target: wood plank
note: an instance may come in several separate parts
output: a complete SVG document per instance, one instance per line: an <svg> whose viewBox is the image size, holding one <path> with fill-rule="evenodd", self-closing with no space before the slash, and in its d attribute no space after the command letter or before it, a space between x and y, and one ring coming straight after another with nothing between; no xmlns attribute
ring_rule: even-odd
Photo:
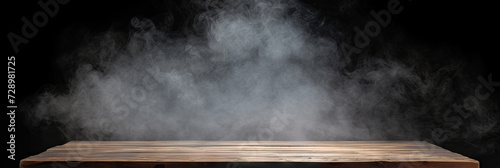
<svg viewBox="0 0 500 168"><path fill-rule="evenodd" d="M466 168L479 168L479 162L428 143L416 141L72 141L65 144L51 148L40 154L23 159L20 164L22 168L65 167L191 167L225 167L230 168L257 167L356 167L377 168L382 167L407 168L432 168L443 167Z"/></svg>

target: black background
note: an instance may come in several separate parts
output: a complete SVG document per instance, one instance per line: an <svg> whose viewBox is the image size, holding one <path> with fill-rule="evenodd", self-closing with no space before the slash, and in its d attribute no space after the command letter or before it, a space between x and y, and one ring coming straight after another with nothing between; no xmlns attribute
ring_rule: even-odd
<svg viewBox="0 0 500 168"><path fill-rule="evenodd" d="M85 25L94 31L103 31L113 24L120 23L127 24L133 16L151 17L163 12L170 12L174 19L170 31L180 31L185 19L190 17L188 13L184 13L180 5L185 7L188 2L151 0L147 1L120 1L74 0L65 5L61 5L59 11L55 17L50 19L47 25L40 29L37 35L26 44L21 44L19 53L15 54L6 36L10 32L20 33L22 24L21 17L25 16L30 19L35 12L41 10L36 1L18 0L18 1L3 1L3 37L2 53L6 56L16 55L16 92L17 102L21 102L48 86L60 86L64 84L63 72L57 67L56 58L69 48L61 48L60 41L70 41L74 39L78 39L81 34L61 34L64 30L76 25ZM391 24L406 33L407 37L430 45L447 46L460 49L460 54L457 54L456 59L478 62L468 67L477 75L485 76L491 73L495 82L499 79L497 55L499 34L498 29L498 14L494 15L498 9L492 2L464 1L432 1L414 0L410 2L402 0L404 9L402 13L393 17ZM56 130L35 131L28 129L23 120L24 116L21 110L16 116L16 162L8 160L9 164L16 168L21 159L37 154L53 146L65 143L66 139ZM338 13L340 1L321 1L303 1L310 7L320 11L320 14L331 20L343 20L355 18L359 15L360 19L365 20L370 19L368 11L384 9L388 1L352 1L363 7L357 8L347 17ZM462 144L451 144L444 147L448 149L479 160L482 167L498 167L500 156L498 152L486 155L474 155L472 151L462 150ZM382 34L391 34L392 32L383 29ZM499 134L494 134L498 139ZM7 135L4 142L8 141Z"/></svg>

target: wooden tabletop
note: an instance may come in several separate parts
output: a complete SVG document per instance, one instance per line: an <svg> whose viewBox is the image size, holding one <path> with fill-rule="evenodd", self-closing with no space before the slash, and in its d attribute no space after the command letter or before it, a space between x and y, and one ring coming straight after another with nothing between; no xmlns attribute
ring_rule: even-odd
<svg viewBox="0 0 500 168"><path fill-rule="evenodd" d="M416 141L73 141L65 144L51 148L40 154L23 159L19 166L24 168L61 167L145 167L157 168L178 167L210 167L233 168L258 167L325 167L388 168L479 168L479 162L428 143Z"/></svg>

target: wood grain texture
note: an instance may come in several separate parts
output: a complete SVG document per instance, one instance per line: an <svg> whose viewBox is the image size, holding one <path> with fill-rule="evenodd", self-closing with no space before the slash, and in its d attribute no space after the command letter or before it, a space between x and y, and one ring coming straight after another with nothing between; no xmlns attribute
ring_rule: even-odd
<svg viewBox="0 0 500 168"><path fill-rule="evenodd" d="M210 167L233 168L260 167L298 167L381 168L479 168L479 162L428 143L416 141L72 141L60 146L53 147L40 154L23 159L19 165L23 168L34 168L57 167L61 168L72 167L104 167L108 168L121 167L148 167L152 168L173 167Z"/></svg>

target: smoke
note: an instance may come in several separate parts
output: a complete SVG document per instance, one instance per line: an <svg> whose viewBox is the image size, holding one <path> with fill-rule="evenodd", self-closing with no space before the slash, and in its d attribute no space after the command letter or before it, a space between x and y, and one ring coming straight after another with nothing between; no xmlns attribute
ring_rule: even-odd
<svg viewBox="0 0 500 168"><path fill-rule="evenodd" d="M185 34L179 35L163 31L168 29L152 20L140 17L131 18L127 32L113 29L97 34L89 33L80 47L73 52L69 52L59 60L64 70L69 71L67 91L50 90L37 96L37 102L32 109L31 118L34 125L49 122L58 123L68 139L109 140L175 140L179 139L226 140L351 140L384 139L421 139L429 134L431 128L440 126L438 119L449 106L471 90L463 83L466 79L460 71L464 67L457 61L437 66L422 58L441 54L423 50L414 44L402 45L397 41L405 38L396 36L393 40L371 42L378 49L373 52L368 48L350 64L343 58L337 44L348 33L330 29L342 25L318 23L321 19L315 11L298 2L279 0L265 1L240 1L191 2L200 12L192 20L193 27L186 27ZM489 120L489 126L496 125L495 121ZM326 35L319 32L334 31ZM465 82L475 84L473 80Z"/></svg>

